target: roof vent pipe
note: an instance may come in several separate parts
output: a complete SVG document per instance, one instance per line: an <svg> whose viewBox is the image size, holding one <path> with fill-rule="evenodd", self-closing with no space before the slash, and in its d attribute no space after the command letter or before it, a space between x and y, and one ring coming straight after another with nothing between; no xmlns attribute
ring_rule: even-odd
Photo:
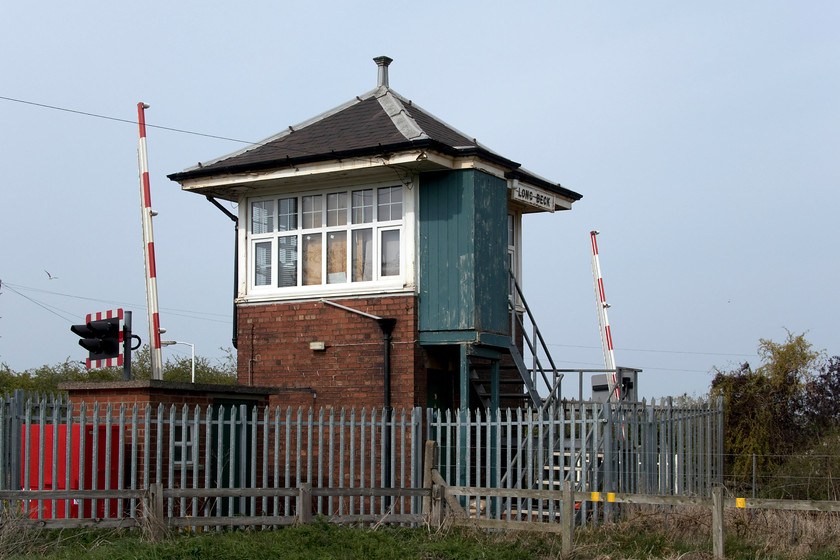
<svg viewBox="0 0 840 560"><path fill-rule="evenodd" d="M388 67L393 60L386 56L381 56L373 59L376 63L378 67L377 87L389 87Z"/></svg>

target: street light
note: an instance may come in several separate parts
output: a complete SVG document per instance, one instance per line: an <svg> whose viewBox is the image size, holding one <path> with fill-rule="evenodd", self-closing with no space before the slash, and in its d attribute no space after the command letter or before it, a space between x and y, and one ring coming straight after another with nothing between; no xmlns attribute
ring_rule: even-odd
<svg viewBox="0 0 840 560"><path fill-rule="evenodd" d="M179 344L186 345L191 348L191 382L195 384L195 355L194 344L186 342L178 341L161 341L161 346L169 346Z"/></svg>

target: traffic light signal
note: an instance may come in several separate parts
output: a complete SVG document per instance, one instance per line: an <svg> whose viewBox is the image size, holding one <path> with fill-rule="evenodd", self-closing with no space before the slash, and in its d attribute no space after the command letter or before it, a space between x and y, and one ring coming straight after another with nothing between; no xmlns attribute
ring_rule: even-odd
<svg viewBox="0 0 840 560"><path fill-rule="evenodd" d="M115 311L110 311L87 315L86 324L71 325L71 331L81 337L78 344L90 352L86 362L86 368L109 366L118 366L123 365L123 310L119 309Z"/></svg>

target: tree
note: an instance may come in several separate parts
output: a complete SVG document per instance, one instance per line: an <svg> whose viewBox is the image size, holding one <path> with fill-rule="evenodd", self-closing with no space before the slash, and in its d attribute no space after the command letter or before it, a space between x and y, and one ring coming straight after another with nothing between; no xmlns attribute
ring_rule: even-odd
<svg viewBox="0 0 840 560"><path fill-rule="evenodd" d="M800 407L802 393L808 381L812 378L814 369L821 354L813 350L803 334L797 335L788 332L786 342L780 343L760 338L758 351L763 363L754 371L747 362L736 370L728 372L718 371L712 382L711 396L723 396L725 411L725 449L728 471L743 482L752 471L754 453L760 470L765 473L780 462L782 456L790 454L804 442L807 431Z"/></svg>
<svg viewBox="0 0 840 560"><path fill-rule="evenodd" d="M64 382L97 381L108 381L122 379L122 372L117 373L117 368L104 368L87 371L80 362L68 360L51 365L44 365L37 368L28 369L22 372L16 372L10 369L7 364L0 365L0 392L5 392L20 389L30 392L41 393L53 393L57 391L58 384Z"/></svg>
<svg viewBox="0 0 840 560"><path fill-rule="evenodd" d="M807 425L815 435L820 436L833 428L840 428L840 356L834 356L820 369L819 373L806 383L801 399L800 406Z"/></svg>
<svg viewBox="0 0 840 560"><path fill-rule="evenodd" d="M237 372L236 357L231 349L223 349L225 356L213 362L208 358L196 355L195 360L195 383L228 384L235 384ZM170 381L191 382L192 365L190 356L176 356L167 357L163 367L163 380ZM151 379L151 359L148 345L144 345L139 351L135 352L132 361L132 379Z"/></svg>

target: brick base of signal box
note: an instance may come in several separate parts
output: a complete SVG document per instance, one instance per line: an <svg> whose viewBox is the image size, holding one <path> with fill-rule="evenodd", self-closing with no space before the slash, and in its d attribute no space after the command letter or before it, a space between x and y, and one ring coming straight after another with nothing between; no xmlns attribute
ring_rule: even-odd
<svg viewBox="0 0 840 560"><path fill-rule="evenodd" d="M240 385L273 386L278 393L271 398L272 403L285 407L382 408L385 396L383 332L376 320L320 301L301 301L284 303L242 304L238 306L238 373ZM398 410L427 405L426 380L423 351L417 342L417 308L415 295L392 296L330 300L335 303L371 315L395 320L390 348L390 365L391 406Z"/></svg>

